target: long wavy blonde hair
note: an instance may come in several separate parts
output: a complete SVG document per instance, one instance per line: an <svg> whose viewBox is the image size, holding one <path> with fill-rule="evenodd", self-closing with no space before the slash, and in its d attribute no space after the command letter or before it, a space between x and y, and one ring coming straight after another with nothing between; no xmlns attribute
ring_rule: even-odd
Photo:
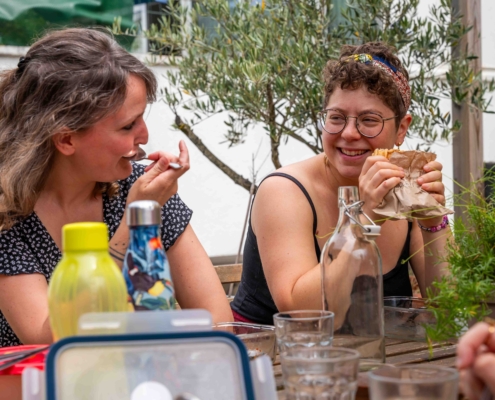
<svg viewBox="0 0 495 400"><path fill-rule="evenodd" d="M32 213L36 202L43 188L56 150L52 140L53 135L65 127L77 132L86 129L118 109L125 100L128 75L132 74L142 79L146 86L148 103L155 101L157 85L156 78L150 69L120 46L109 33L103 30L75 28L51 32L35 42L15 69L0 72L0 231L11 228L16 222ZM101 193L106 192L110 197L116 193L118 186L112 182L96 184L95 191Z"/></svg>

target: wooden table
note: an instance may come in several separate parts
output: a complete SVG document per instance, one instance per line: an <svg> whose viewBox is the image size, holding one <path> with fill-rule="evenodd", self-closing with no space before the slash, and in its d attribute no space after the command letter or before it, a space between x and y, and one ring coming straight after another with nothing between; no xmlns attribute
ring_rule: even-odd
<svg viewBox="0 0 495 400"><path fill-rule="evenodd" d="M431 354L426 343L421 342L403 341L390 339L386 339L386 363L394 366L409 364L423 364L438 365L448 367L455 367L456 351L456 345L453 343L438 343L433 345L433 349ZM285 398L283 387L282 371L278 355L273 366L277 388L278 400L284 400ZM365 372L359 376L359 388L356 396L356 400L368 400L367 376Z"/></svg>

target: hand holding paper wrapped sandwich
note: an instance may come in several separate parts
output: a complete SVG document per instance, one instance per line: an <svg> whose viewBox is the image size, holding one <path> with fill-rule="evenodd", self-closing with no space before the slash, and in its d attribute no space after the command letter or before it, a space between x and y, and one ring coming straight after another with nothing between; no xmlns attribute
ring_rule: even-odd
<svg viewBox="0 0 495 400"><path fill-rule="evenodd" d="M444 207L445 203L444 186L442 182L442 165L436 159L436 155L432 153L412 150L408 151L402 151L394 149L375 149L372 155L365 163L360 180L361 190L365 191L370 199L373 207L372 212L380 219L415 219L424 220L421 224L431 225L440 223L444 215L451 214L452 211Z"/></svg>

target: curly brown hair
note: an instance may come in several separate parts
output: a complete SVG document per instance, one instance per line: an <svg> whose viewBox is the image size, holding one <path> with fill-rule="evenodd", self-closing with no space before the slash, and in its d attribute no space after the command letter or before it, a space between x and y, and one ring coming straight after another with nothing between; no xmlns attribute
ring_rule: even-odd
<svg viewBox="0 0 495 400"><path fill-rule="evenodd" d="M324 89L324 99L323 108L326 108L332 94L338 86L341 90L355 90L364 86L369 92L378 96L398 117L396 120L396 126L398 127L402 119L406 114L407 110L405 106L400 93L392 77L382 70L373 65L357 62L343 62L346 58L354 54L360 54L364 53L379 57L385 60L399 71L409 80L409 75L395 54L396 50L393 47L381 42L370 42L359 46L349 45L344 45L341 49L340 55L338 60L332 60L328 61L323 71L323 75L325 84Z"/></svg>

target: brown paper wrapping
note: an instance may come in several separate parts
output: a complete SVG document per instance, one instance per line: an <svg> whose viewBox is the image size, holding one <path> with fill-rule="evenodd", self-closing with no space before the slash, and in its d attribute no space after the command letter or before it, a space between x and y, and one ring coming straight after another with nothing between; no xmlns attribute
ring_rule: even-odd
<svg viewBox="0 0 495 400"><path fill-rule="evenodd" d="M399 220L406 219L410 221L414 218L422 219L441 216L454 213L453 211L443 206L439 203L427 192L420 188L417 183L417 179L424 174L423 166L436 159L436 155L432 153L416 151L402 151L392 153L388 161L404 169L405 176L398 185L389 191L379 206L373 210L377 214L390 219Z"/></svg>

